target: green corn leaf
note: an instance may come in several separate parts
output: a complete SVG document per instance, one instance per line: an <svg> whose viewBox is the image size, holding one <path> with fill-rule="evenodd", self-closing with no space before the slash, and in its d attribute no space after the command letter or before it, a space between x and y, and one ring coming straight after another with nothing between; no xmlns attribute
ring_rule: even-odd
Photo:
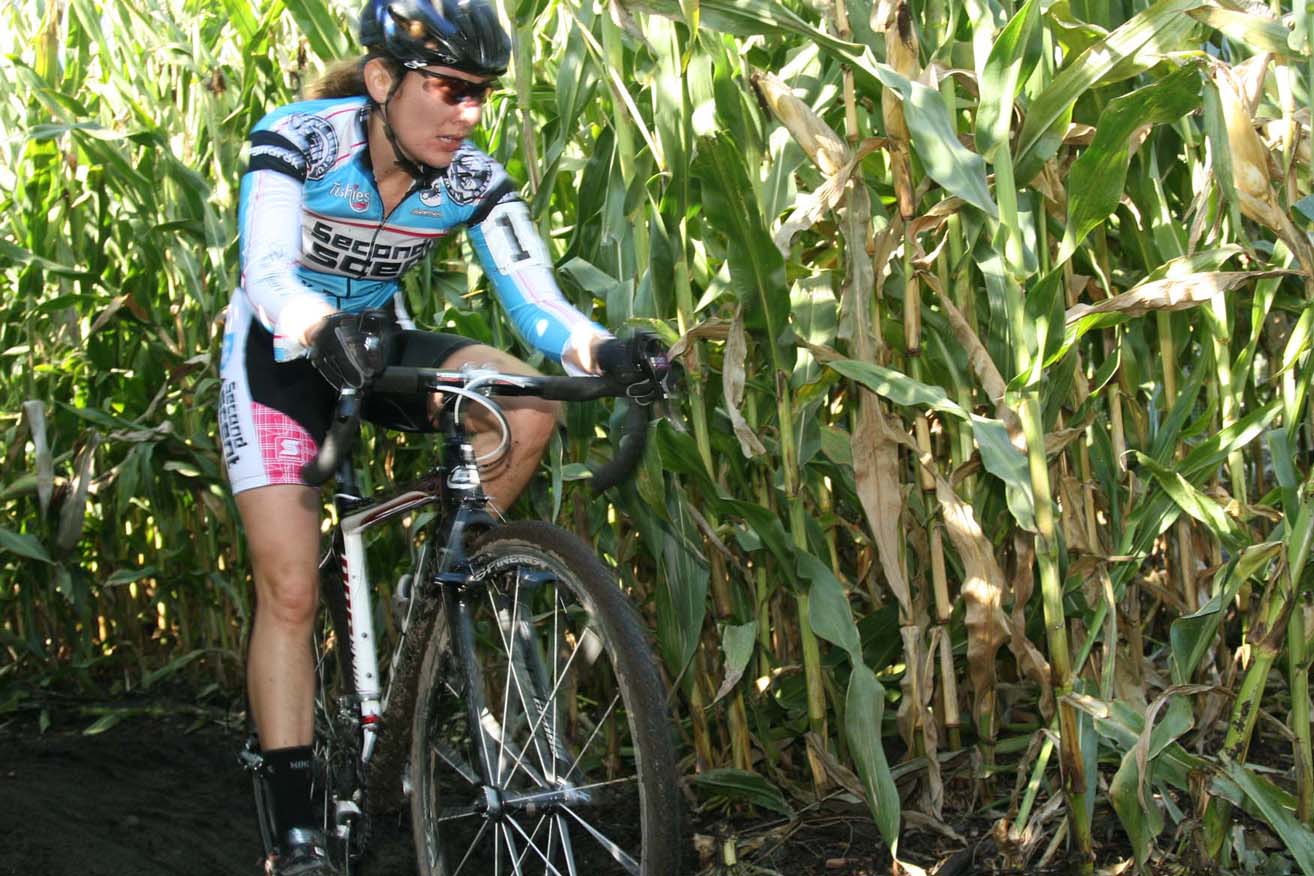
<svg viewBox="0 0 1314 876"><path fill-rule="evenodd" d="M752 530L769 550L782 569L792 569L795 565L792 543L782 524L780 518L768 509L754 503L724 498L715 499L719 514L740 516L749 523Z"/></svg>
<svg viewBox="0 0 1314 876"><path fill-rule="evenodd" d="M1214 595L1196 612L1180 617L1173 622L1170 629L1173 681L1177 684L1182 684L1192 677L1207 651L1217 645L1217 634L1224 612L1244 582L1253 577L1258 577L1283 550L1280 542L1266 542L1246 547L1238 556L1230 560L1216 579Z"/></svg>
<svg viewBox="0 0 1314 876"><path fill-rule="evenodd" d="M46 563L53 562L48 552L35 537L29 534L15 532L5 527L0 527L0 549L24 557Z"/></svg>
<svg viewBox="0 0 1314 876"><path fill-rule="evenodd" d="M672 495L665 510L670 517L670 525L663 522L658 514L649 513L632 515L646 543L653 546L661 571L655 595L657 615L657 639L660 651L673 678L681 675L697 647L706 613L706 601L710 578L706 562L697 550L699 532L682 504Z"/></svg>
<svg viewBox="0 0 1314 876"><path fill-rule="evenodd" d="M958 404L950 399L943 388L921 382L901 372L872 363L849 359L840 359L825 364L844 376L856 381L887 400L908 407L924 407L952 415L961 419L968 419L968 414Z"/></svg>
<svg viewBox="0 0 1314 876"><path fill-rule="evenodd" d="M1223 759L1223 774L1239 787L1249 800L1255 805L1269 825L1280 837L1305 875L1314 876L1314 834L1309 827L1300 823L1285 806L1271 782L1256 775L1244 766L1229 759Z"/></svg>
<svg viewBox="0 0 1314 876"><path fill-rule="evenodd" d="M126 716L124 712L120 711L113 711L103 715L82 731L84 735L97 735L106 731L119 724Z"/></svg>
<svg viewBox="0 0 1314 876"><path fill-rule="evenodd" d="M1187 12L1191 17L1221 32L1252 52L1267 52L1282 56L1293 54L1289 43L1293 33L1279 21L1270 20L1255 12L1230 9L1220 5L1204 4ZM1298 15L1295 20L1300 21Z"/></svg>
<svg viewBox="0 0 1314 876"><path fill-rule="evenodd" d="M154 565L148 565L138 569L121 569L108 576L103 583L103 587L112 587L125 585L143 579L158 575L160 570Z"/></svg>
<svg viewBox="0 0 1314 876"><path fill-rule="evenodd" d="M1244 542L1245 537L1236 524L1217 502L1200 491L1178 472L1170 469L1143 453L1135 451L1137 461L1184 512L1205 526L1231 549L1235 549Z"/></svg>
<svg viewBox="0 0 1314 876"><path fill-rule="evenodd" d="M845 705L845 731L850 751L858 770L873 817L885 841L896 854L901 817L900 800L882 744L881 730L883 718L885 691L873 672L862 663L854 666L849 682Z"/></svg>
<svg viewBox="0 0 1314 876"><path fill-rule="evenodd" d="M142 679L142 689L148 689L157 682L172 676L182 669L207 653L206 649L195 649L174 658L162 667L144 673Z"/></svg>
<svg viewBox="0 0 1314 876"><path fill-rule="evenodd" d="M821 560L809 553L800 551L798 555L798 575L810 582L809 595L809 624L818 636L846 650L854 665L862 664L863 658L859 633L849 603L842 586L834 574Z"/></svg>
<svg viewBox="0 0 1314 876"><path fill-rule="evenodd" d="M323 60L333 60L347 55L352 48L347 36L349 29L331 13L327 5L309 0L282 0L287 11L293 18L305 36L313 51Z"/></svg>
<svg viewBox="0 0 1314 876"><path fill-rule="evenodd" d="M757 621L750 621L745 624L726 624L722 631L722 648L724 659L725 677L712 703L716 703L730 692L742 677L756 646Z"/></svg>
<svg viewBox="0 0 1314 876"><path fill-rule="evenodd" d="M1056 266L1028 288L1025 298L1025 340L1029 347L1030 371L1020 373L1010 383L1010 389L1017 391L1037 385L1046 378L1046 369L1052 368L1066 354L1063 282L1063 270Z"/></svg>
<svg viewBox="0 0 1314 876"><path fill-rule="evenodd" d="M1091 46L1064 67L1028 109L1024 124L1018 135L1015 177L1020 182L1030 181L1057 149L1058 141L1053 134L1054 126L1070 115L1073 104L1090 89L1111 74L1120 62L1135 57L1145 49L1157 56L1177 47L1162 38L1191 20L1185 16L1186 11L1197 6L1196 0L1160 0L1136 15L1099 42Z"/></svg>
<svg viewBox="0 0 1314 876"><path fill-rule="evenodd" d="M1201 96L1200 74L1194 66L1188 66L1146 86L1114 99L1100 114L1094 140L1072 166L1068 179L1068 221L1056 264L1066 263L1092 229L1116 209L1123 194L1130 158L1130 138L1137 129L1145 125L1165 124L1176 120L1200 106Z"/></svg>
<svg viewBox="0 0 1314 876"><path fill-rule="evenodd" d="M793 816L793 811L779 789L764 777L756 773L732 768L717 768L703 771L694 776L693 786L702 793L745 802L788 816Z"/></svg>
<svg viewBox="0 0 1314 876"><path fill-rule="evenodd" d="M56 262L37 255L4 239L0 239L0 263L7 261L18 265L34 264L51 273L73 277L91 277L90 272L85 269L62 264Z"/></svg>
<svg viewBox="0 0 1314 876"><path fill-rule="evenodd" d="M1040 0L1027 0L999 34L991 50L980 76L980 98L976 120L976 150L983 155L992 155L998 145L1007 141L1014 101L1023 83L1027 81L1041 58L1042 42L1039 24L1041 13Z"/></svg>
<svg viewBox="0 0 1314 876"><path fill-rule="evenodd" d="M700 183L704 210L708 220L727 240L727 256L732 286L744 309L745 326L758 332L777 348L783 345L783 333L788 317L790 300L782 256L771 240L763 221L738 148L726 134L700 139L693 170Z"/></svg>
<svg viewBox="0 0 1314 876"><path fill-rule="evenodd" d="M709 27L743 36L758 34L770 36L792 35L816 44L828 56L851 67L858 87L876 100L885 88L898 94L903 103L905 118L917 155L928 175L952 194L992 216L998 215L986 183L985 163L981 156L963 146L958 138L956 129L940 94L920 83L912 82L887 65L875 60L870 48L843 41L811 25L781 4L772 0L702 0L699 7L703 23ZM674 19L683 17L678 4L672 0L639 0L634 5Z"/></svg>
<svg viewBox="0 0 1314 876"><path fill-rule="evenodd" d="M974 414L971 418L972 430L985 468L1004 483L1009 510L1020 527L1031 532L1036 532L1034 494L1030 474L1029 465L1025 452L1012 444L1006 427L1002 421L982 417Z"/></svg>
<svg viewBox="0 0 1314 876"><path fill-rule="evenodd" d="M860 56L848 51L834 51L834 56L853 65L857 79L865 85L868 93L878 97L882 87L898 94L902 101L905 119L916 155L928 175L951 194L976 207L989 216L998 216L998 210L986 184L985 162L981 156L963 146L940 93L904 77L889 67L873 60L867 48Z"/></svg>
<svg viewBox="0 0 1314 876"><path fill-rule="evenodd" d="M1131 841L1137 861L1142 864L1148 859L1154 839L1164 830L1164 820L1161 805L1149 798L1148 787L1158 764L1156 759L1167 747L1191 729L1195 723L1188 698L1178 694L1166 694L1168 698L1168 711L1163 720L1154 725L1148 736L1142 728L1136 744L1124 754L1122 761L1110 784L1110 800ZM1151 707L1151 715L1160 703Z"/></svg>

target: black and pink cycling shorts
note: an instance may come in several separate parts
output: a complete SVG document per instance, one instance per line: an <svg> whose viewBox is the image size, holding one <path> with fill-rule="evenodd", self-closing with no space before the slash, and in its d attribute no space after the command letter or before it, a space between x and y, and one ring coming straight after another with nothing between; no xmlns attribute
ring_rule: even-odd
<svg viewBox="0 0 1314 876"><path fill-rule="evenodd" d="M281 363L274 361L272 334L239 305L229 308L220 373L219 437L233 494L271 484L305 484L300 472L303 465L314 458L330 424L338 394L305 358ZM434 367L442 365L453 353L477 342L455 335L402 330L391 347L390 364ZM424 394L405 396L376 394L367 399L362 411L364 419L388 428L409 431L433 431Z"/></svg>

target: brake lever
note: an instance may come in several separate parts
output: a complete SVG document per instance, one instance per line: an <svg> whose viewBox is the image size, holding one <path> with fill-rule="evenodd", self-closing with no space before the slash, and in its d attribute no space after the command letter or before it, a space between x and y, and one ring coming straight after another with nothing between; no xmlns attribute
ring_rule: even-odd
<svg viewBox="0 0 1314 876"><path fill-rule="evenodd" d="M646 363L653 381L660 388L660 397L653 402L653 416L666 420L677 433L689 435L689 428L681 412L681 408L678 403L681 394L680 389L685 379L685 370L682 364L673 359L663 356L665 363L665 373L658 379L651 358Z"/></svg>

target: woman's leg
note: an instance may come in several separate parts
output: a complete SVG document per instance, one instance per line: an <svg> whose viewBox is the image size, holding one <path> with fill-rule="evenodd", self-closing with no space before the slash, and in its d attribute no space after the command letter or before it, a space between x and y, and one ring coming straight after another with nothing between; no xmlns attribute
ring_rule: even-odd
<svg viewBox="0 0 1314 876"><path fill-rule="evenodd" d="M510 448L501 458L491 461L481 469L483 488L496 508L504 510L511 506L534 474L543 453L559 420L561 407L558 402L528 397L504 397L497 400L506 415L512 431ZM535 375L537 371L509 354L488 346L473 345L460 348L441 363L443 369L457 369L466 364L490 367L504 372ZM481 407L468 404L467 426L473 431L472 444L477 456L494 450L500 440L498 425Z"/></svg>
<svg viewBox="0 0 1314 876"><path fill-rule="evenodd" d="M318 489L300 485L282 484L261 487L239 493L236 497L252 560L257 598L247 662L247 692L263 750L311 745L313 734L314 675L311 635L318 594L318 570L320 502Z"/></svg>

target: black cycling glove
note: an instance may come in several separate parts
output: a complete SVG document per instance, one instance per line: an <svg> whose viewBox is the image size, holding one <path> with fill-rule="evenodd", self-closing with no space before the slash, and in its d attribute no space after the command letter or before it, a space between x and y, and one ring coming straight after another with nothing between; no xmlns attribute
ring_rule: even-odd
<svg viewBox="0 0 1314 876"><path fill-rule="evenodd" d="M679 364L669 361L667 349L658 336L647 332L640 332L626 339L612 338L601 343L596 350L596 360L603 374L610 376L627 385L629 398L644 404L650 404L666 397L681 371Z"/></svg>
<svg viewBox="0 0 1314 876"><path fill-rule="evenodd" d="M346 388L359 389L369 384L388 364L388 349L396 329L395 324L383 310L368 310L358 313L337 312L322 321L311 342L309 358L325 380L340 390Z"/></svg>

